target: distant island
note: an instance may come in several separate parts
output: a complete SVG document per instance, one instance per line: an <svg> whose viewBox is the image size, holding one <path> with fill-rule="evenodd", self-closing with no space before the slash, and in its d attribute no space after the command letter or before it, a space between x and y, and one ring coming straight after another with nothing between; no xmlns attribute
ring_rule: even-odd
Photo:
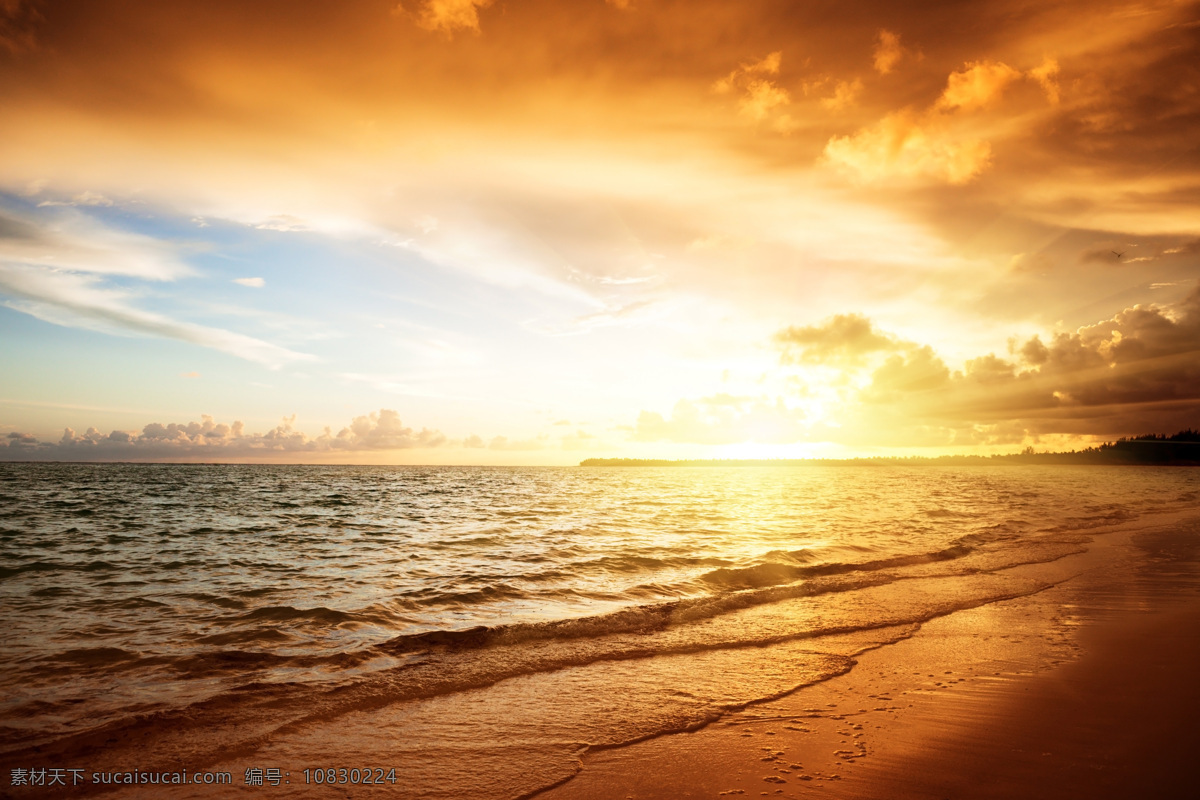
<svg viewBox="0 0 1200 800"><path fill-rule="evenodd" d="M697 459L677 460L613 458L589 458L579 463L585 467L707 467L750 466L958 466L1023 464L1200 466L1200 431L1190 429L1171 435L1149 434L1126 438L1077 451L1057 452L1035 452L1031 446L1018 453L985 456L969 455L852 458L848 459Z"/></svg>

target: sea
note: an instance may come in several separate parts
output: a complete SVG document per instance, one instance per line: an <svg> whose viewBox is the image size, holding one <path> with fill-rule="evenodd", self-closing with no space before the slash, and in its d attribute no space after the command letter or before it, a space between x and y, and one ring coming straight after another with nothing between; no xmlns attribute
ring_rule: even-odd
<svg viewBox="0 0 1200 800"><path fill-rule="evenodd" d="M1084 552L1097 535L1200 507L1200 470L1164 467L1040 466L587 467L555 468L105 464L2 464L0 476L0 786L14 769L230 769L239 787L256 768L312 785L315 773L408 797L520 798L570 778L583 753L701 727L732 711L853 670L855 654L895 641L936 616L1041 591L1064 577L1030 568Z"/></svg>

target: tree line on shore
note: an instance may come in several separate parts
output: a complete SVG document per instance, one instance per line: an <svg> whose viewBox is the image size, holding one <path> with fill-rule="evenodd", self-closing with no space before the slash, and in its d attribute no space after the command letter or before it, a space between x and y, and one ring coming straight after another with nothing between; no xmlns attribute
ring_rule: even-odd
<svg viewBox="0 0 1200 800"><path fill-rule="evenodd" d="M1093 447L1063 452L1037 452L1031 445L1019 453L989 455L960 455L892 457L882 456L842 459L689 459L682 460L609 458L590 458L581 462L579 466L592 467L621 466L682 466L699 467L722 466L872 466L905 465L956 466L1024 464L1200 466L1200 431L1189 429L1170 435L1150 434L1122 438Z"/></svg>

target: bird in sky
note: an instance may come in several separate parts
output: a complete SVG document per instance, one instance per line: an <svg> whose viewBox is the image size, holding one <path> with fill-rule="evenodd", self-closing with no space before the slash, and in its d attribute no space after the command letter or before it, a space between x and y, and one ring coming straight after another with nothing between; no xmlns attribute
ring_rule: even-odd
<svg viewBox="0 0 1200 800"><path fill-rule="evenodd" d="M1119 252L1119 253L1115 251L1109 251L1111 252L1115 255L1116 255L1119 260L1127 251Z"/></svg>

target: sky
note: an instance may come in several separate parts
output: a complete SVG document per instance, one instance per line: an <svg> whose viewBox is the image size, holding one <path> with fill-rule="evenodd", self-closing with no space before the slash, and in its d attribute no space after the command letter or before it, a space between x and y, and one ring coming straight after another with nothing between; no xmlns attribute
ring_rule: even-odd
<svg viewBox="0 0 1200 800"><path fill-rule="evenodd" d="M835 2L656 0L319 0L233 4L179 0L0 0L0 459L560 465L590 457L783 458L1069 450L1128 435L1200 427L1200 1L1018 0Z"/></svg>

